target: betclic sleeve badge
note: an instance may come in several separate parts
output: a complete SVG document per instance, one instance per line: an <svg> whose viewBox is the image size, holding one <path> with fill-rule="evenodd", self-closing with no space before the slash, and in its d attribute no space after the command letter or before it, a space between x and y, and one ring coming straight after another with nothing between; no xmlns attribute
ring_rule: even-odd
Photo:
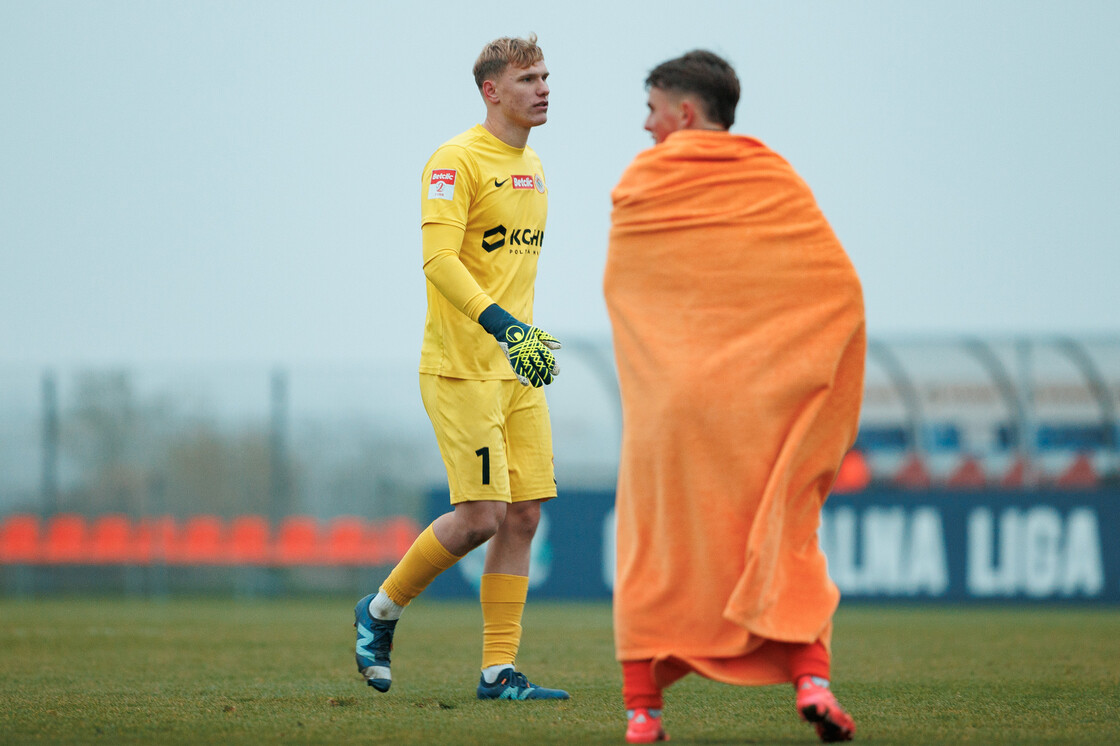
<svg viewBox="0 0 1120 746"><path fill-rule="evenodd" d="M456 169L433 169L429 185L427 199L435 199L452 200L453 198L456 178Z"/></svg>

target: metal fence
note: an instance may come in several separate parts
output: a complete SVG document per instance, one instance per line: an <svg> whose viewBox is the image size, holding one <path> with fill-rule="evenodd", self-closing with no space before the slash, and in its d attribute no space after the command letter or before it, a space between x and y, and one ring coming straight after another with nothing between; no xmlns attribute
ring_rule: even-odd
<svg viewBox="0 0 1120 746"><path fill-rule="evenodd" d="M869 348L866 386L858 448L868 456L876 482L902 487L1011 488L1093 487L1115 484L1120 470L1117 406L1120 395L1120 338L1051 338L872 341Z"/></svg>

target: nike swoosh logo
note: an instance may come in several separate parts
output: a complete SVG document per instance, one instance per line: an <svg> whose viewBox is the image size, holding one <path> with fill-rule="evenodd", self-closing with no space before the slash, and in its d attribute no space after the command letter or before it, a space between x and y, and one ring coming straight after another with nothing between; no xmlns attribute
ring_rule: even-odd
<svg viewBox="0 0 1120 746"><path fill-rule="evenodd" d="M494 182L494 187L499 188L505 184L509 179L508 176L506 180L498 181L495 177Z"/></svg>

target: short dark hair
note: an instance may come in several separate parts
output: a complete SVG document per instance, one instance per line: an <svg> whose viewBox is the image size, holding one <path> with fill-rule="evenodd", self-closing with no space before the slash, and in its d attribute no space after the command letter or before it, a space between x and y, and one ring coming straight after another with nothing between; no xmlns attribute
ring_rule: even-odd
<svg viewBox="0 0 1120 746"><path fill-rule="evenodd" d="M734 122L736 108L740 95L739 79L729 63L714 53L704 50L694 50L674 59L661 63L650 72L646 80L647 88L654 87L667 91L696 95L703 104L705 117L729 129Z"/></svg>

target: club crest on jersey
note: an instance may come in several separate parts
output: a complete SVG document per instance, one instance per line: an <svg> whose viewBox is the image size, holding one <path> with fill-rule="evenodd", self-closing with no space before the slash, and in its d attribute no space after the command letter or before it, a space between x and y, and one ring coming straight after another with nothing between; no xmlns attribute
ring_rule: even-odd
<svg viewBox="0 0 1120 746"><path fill-rule="evenodd" d="M452 200L454 192L456 176L456 169L433 169L429 185L428 194L428 199L437 199Z"/></svg>
<svg viewBox="0 0 1120 746"><path fill-rule="evenodd" d="M543 178L540 174L535 174L534 177L535 188L539 193L544 194L545 192L545 186Z"/></svg>

